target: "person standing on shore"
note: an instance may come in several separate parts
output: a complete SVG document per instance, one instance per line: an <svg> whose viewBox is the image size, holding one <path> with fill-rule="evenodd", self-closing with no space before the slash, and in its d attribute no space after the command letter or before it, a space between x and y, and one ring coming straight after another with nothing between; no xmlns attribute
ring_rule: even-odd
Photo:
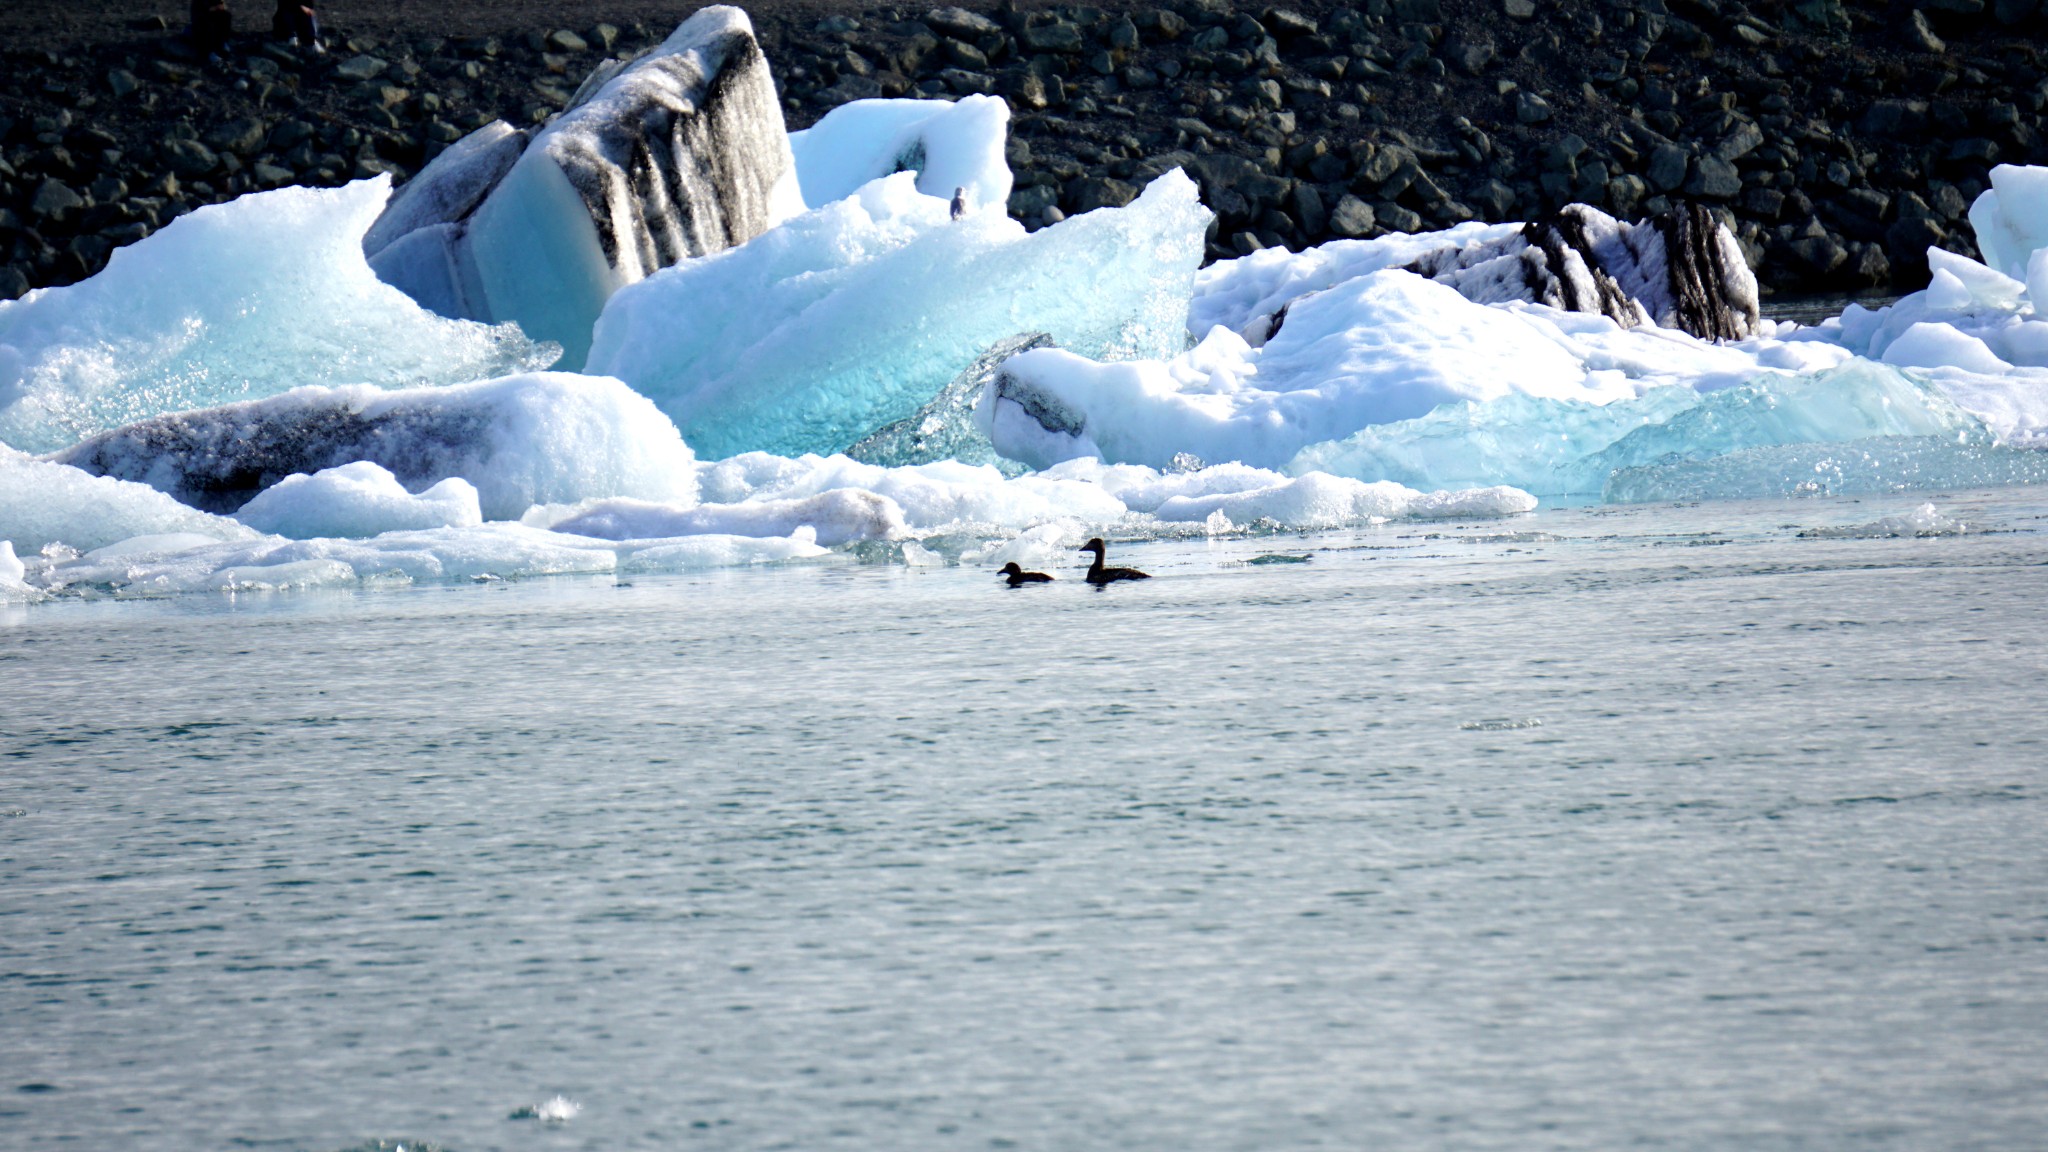
<svg viewBox="0 0 2048 1152"><path fill-rule="evenodd" d="M300 0L279 0L273 19L273 34L277 39L287 41L295 46L303 45L317 53L326 51L320 39L318 20L311 3Z"/></svg>
<svg viewBox="0 0 2048 1152"><path fill-rule="evenodd" d="M192 0L190 34L194 48L203 57L216 60L232 35L232 16L227 0Z"/></svg>

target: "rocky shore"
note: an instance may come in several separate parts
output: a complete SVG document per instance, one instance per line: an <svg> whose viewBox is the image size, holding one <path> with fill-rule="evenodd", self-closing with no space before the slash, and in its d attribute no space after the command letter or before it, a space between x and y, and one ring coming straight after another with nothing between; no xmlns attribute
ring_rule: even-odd
<svg viewBox="0 0 2048 1152"><path fill-rule="evenodd" d="M1576 200L1631 218L1686 199L1707 205L1734 229L1767 292L1907 290L1925 283L1928 245L1974 254L1965 214L1994 163L2048 163L2048 79L2042 78L2048 0L1922 0L1922 6L1830 0L1369 0L1347 5L1233 6L1230 0L1173 0L1127 7L773 9L753 13L793 129L859 97L998 93L1013 107L1011 214L1030 227L1132 198L1149 178L1178 165L1197 178L1217 218L1210 258L1465 222L1535 218ZM558 113L597 63L655 45L671 26L651 19L615 24L591 23L439 38L402 26L331 26L325 54L244 36L218 61L196 59L168 13L136 19L124 36L3 55L11 83L0 97L0 298L88 277L117 249L201 205L287 184L332 185L385 172L402 181L462 135L494 119L533 125Z"/></svg>

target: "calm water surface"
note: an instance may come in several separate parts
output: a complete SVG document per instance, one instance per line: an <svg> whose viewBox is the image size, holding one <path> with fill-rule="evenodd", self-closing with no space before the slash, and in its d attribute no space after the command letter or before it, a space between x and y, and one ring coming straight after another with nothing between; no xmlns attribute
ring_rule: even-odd
<svg viewBox="0 0 2048 1152"><path fill-rule="evenodd" d="M1925 498L1547 511L1517 522L1121 547L1159 579L1095 593L1076 581L1007 592L980 568L795 567L648 581L551 581L319 595L46 605L0 613L0 1148L331 1150L401 1136L460 1149L2039 1149L2048 1108L2047 491L1937 497L1945 514L1995 532L1936 538L1800 538L1801 529L1875 522ZM508 1117L559 1093L584 1107L562 1125ZM1312 554L1309 564L1244 564L1261 553Z"/></svg>

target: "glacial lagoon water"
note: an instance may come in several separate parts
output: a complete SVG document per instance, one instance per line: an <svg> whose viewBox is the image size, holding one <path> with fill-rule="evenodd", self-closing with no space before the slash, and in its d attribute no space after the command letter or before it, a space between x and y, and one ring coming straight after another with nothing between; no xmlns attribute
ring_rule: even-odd
<svg viewBox="0 0 2048 1152"><path fill-rule="evenodd" d="M380 1139L458 1149L2015 1149L2039 1147L2048 1097L2047 489L1926 496L1554 509L1509 521L1126 545L1111 554L1159 578L1096 592L1075 580L1008 592L983 568L820 564L662 578L593 578L0 609L0 1149L344 1149ZM510 1118L558 1094L582 1106L567 1123Z"/></svg>

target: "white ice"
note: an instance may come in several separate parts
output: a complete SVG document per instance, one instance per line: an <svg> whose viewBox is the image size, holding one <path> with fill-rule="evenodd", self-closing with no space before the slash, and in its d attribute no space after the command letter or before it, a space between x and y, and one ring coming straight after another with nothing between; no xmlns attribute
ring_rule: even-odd
<svg viewBox="0 0 2048 1152"><path fill-rule="evenodd" d="M836 107L808 129L788 134L805 203L814 209L853 195L871 181L902 171L914 172L918 191L949 202L957 189L966 189L969 208L1006 204L1014 181L1005 156L1009 117L1007 102L993 96L969 95L956 102L915 99L861 99Z"/></svg>
<svg viewBox="0 0 2048 1152"><path fill-rule="evenodd" d="M508 326L494 327L437 317L376 277L362 256L361 239L390 191L387 177L333 189L285 188L199 209L113 255L104 271L74 286L42 289L0 307L0 441L25 450L48 451L90 434L159 413L275 394L300 385L365 383L388 387L449 383L544 366L557 354Z"/></svg>
<svg viewBox="0 0 2048 1152"><path fill-rule="evenodd" d="M407 491L392 473L373 462L360 461L310 474L294 474L256 496L233 517L259 531L295 539L323 537L370 537L389 531L446 527L470 527L483 523L476 486L458 476L444 479L416 495Z"/></svg>
<svg viewBox="0 0 2048 1152"><path fill-rule="evenodd" d="M892 499L864 489L847 487L791 499L758 499L726 504L677 505L621 498L585 502L568 508L542 507L531 510L525 519L555 531L610 540L639 540L702 535L761 537L789 536L800 528L809 528L818 544L831 548L851 541L900 539L910 535L903 510Z"/></svg>
<svg viewBox="0 0 2048 1152"><path fill-rule="evenodd" d="M757 450L787 454L842 451L879 427L912 414L987 347L1023 331L1046 332L1062 346L1107 359L1168 355L1180 349L1189 284L1200 259L1208 217L1192 182L1176 170L1158 178L1129 207L1097 210L1029 235L995 203L950 220L948 201L919 193L910 172L888 177L737 248L683 262L618 292L598 323L588 370L616 376L659 402L699 453L712 458Z"/></svg>
<svg viewBox="0 0 2048 1152"><path fill-rule="evenodd" d="M0 446L0 539L9 540L18 548L34 551L56 543L75 549L93 549L137 536L179 533L223 540L249 539L257 534L232 519L201 512L143 484L92 475L68 466L39 460Z"/></svg>
<svg viewBox="0 0 2048 1152"><path fill-rule="evenodd" d="M1968 215L1987 265L2015 279L2027 278L2033 253L2048 248L2048 167L1997 165L1990 172L1992 188L1979 195Z"/></svg>
<svg viewBox="0 0 2048 1152"><path fill-rule="evenodd" d="M1422 417L1443 403L1495 401L1515 394L1595 405L1631 398L1662 382L1727 388L1763 370L1810 371L1846 360L1843 351L1820 342L1722 347L1661 328L1622 328L1605 317L1527 305L1490 306L1473 303L1450 288L1408 272L1383 269L1296 300L1277 335L1257 349L1220 324L1195 348L1173 359L1098 364L1064 350L1030 351L1005 363L998 387L985 393L977 415L999 452L1037 468L1080 455L1164 467L1182 452L1207 460L1279 466L1310 445L1345 437L1366 427Z"/></svg>
<svg viewBox="0 0 2048 1152"><path fill-rule="evenodd" d="M268 399L164 418L69 450L64 456L177 495L203 491L211 481L252 472L291 451L294 471L317 471L361 460L372 460L418 488L454 476L474 485L486 519L516 519L535 503L566 503L615 495L669 501L695 499L695 459L673 424L649 401L614 379L545 371L440 388L381 390L367 387L303 388Z"/></svg>

